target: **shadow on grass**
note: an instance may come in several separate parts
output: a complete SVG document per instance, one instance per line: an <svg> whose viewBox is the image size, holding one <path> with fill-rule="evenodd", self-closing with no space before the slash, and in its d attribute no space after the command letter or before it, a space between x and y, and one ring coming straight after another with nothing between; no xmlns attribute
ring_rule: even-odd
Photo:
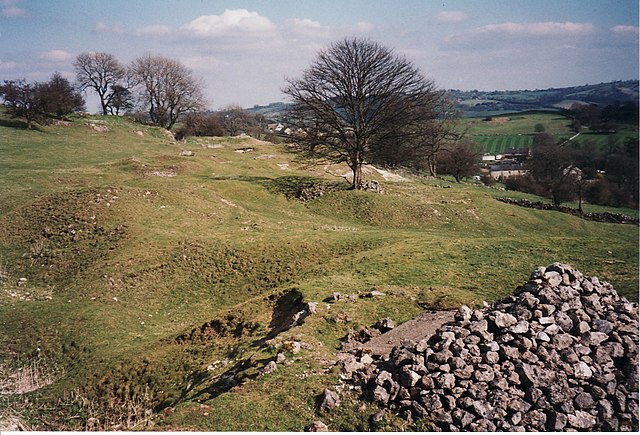
<svg viewBox="0 0 640 435"><path fill-rule="evenodd" d="M37 125L33 124L31 128L28 128L28 123L24 121L16 119L0 119L0 127L5 127L23 130L28 130L42 132L42 131Z"/></svg>
<svg viewBox="0 0 640 435"><path fill-rule="evenodd" d="M265 358L259 359L254 355L239 361L222 373L212 378L211 374L206 370L197 370L189 375L185 384L189 386L182 391L180 397L172 403L161 404L158 409L176 405L186 400L210 400L247 381L255 379L262 375L265 367L274 358ZM251 348L257 351L266 345L268 340L272 339L282 332L301 324L309 313L305 310L304 295L297 289L293 289L279 296L274 295L270 300L275 301L269 326L269 331L265 335L251 343ZM232 359L235 355L233 350L227 355Z"/></svg>
<svg viewBox="0 0 640 435"><path fill-rule="evenodd" d="M347 190L351 187L347 184L342 182L329 182L320 178L308 176L287 176L275 178L247 176L214 176L212 180L235 180L252 183L266 188L271 193L285 195L288 199L295 198L300 198L302 192L307 189L319 188L326 191Z"/></svg>

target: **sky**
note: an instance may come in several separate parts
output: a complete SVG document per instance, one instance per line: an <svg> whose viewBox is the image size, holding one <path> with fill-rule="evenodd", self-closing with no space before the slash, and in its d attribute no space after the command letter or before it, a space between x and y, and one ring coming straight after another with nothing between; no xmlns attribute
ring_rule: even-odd
<svg viewBox="0 0 640 435"><path fill-rule="evenodd" d="M372 40L411 60L427 78L443 89L484 90L543 89L638 78L639 0L254 0L0 0L0 80L46 81L56 71L73 81L73 60L81 52L105 52L113 55L124 64L146 54L160 55L180 61L204 81L208 107L213 111L234 103L247 107L287 100L281 91L287 78L300 77L317 56L318 50L346 37L358 37ZM87 95L87 109L93 112L98 109L95 97Z"/></svg>

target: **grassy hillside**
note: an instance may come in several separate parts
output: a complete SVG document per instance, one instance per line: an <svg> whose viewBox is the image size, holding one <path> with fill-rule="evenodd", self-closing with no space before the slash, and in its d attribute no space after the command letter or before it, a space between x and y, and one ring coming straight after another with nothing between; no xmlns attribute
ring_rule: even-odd
<svg viewBox="0 0 640 435"><path fill-rule="evenodd" d="M324 388L338 384L338 372L331 362L349 330L389 317L400 324L426 308L454 308L463 303L476 306L509 295L536 266L561 261L613 283L615 289L638 301L638 227L587 222L565 214L523 209L494 200L506 192L440 180L386 181L374 170L366 175L381 182L387 194L334 190L304 204L292 195L301 184L347 184L341 177L348 169L335 166L303 168L285 148L249 138L194 138L177 144L161 130L113 117L88 117L31 131L0 122L0 373L6 376L2 391L12 391L18 373L31 373L31 383L49 384L27 394L0 395L0 406L22 417L31 427L43 429L140 428L167 430L298 430L320 417L334 430L369 430L368 413L347 402L329 414L318 415L314 402ZM290 319L309 302L318 302L317 312L306 318L303 324L287 329ZM259 370L282 349L287 359L276 372L261 376ZM391 420L376 428L395 430L412 428ZM336 292L355 297L325 303ZM377 298L362 297L374 288L386 294ZM195 156L179 156L182 150L194 151Z"/></svg>

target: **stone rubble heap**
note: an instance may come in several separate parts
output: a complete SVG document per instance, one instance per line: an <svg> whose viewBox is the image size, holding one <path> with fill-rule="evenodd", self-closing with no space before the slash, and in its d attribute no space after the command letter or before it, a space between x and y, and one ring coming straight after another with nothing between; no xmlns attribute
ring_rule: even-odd
<svg viewBox="0 0 640 435"><path fill-rule="evenodd" d="M579 430L602 431L638 430L638 307L617 294L610 284L595 277L586 277L565 264L555 263L546 268L540 267L534 271L529 282L515 290L514 295L481 310L473 310L463 305L454 321L446 324L427 340L394 348L389 358L373 364L355 364L361 368L348 376L362 386L367 395L384 409L414 420L425 418L432 422L436 431L558 431ZM371 360L367 354L360 357Z"/></svg>

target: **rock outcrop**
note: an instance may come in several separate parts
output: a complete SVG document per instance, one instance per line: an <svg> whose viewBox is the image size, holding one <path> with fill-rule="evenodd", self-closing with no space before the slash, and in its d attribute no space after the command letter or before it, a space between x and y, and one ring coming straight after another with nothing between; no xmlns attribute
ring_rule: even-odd
<svg viewBox="0 0 640 435"><path fill-rule="evenodd" d="M619 295L611 285L594 277L588 277L564 264L555 263L535 270L526 284L516 289L513 295L481 310L460 307L454 321L443 325L431 338L394 348L389 358L363 365L356 357L353 365L358 368L346 377L360 386L368 399L378 403L380 407L410 419L428 419L437 431L557 431L578 430L601 431L638 430L638 307Z"/></svg>

